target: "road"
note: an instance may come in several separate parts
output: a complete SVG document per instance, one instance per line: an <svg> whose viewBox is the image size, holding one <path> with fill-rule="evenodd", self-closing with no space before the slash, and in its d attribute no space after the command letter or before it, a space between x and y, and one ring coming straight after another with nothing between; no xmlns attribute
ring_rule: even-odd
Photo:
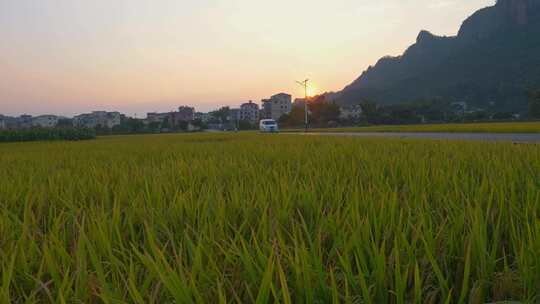
<svg viewBox="0 0 540 304"><path fill-rule="evenodd" d="M315 132L311 133L294 133L309 136L333 136L356 137L375 137L398 138L434 139L443 140L462 140L485 141L505 141L517 143L540 143L540 134L500 133L434 133L412 132Z"/></svg>

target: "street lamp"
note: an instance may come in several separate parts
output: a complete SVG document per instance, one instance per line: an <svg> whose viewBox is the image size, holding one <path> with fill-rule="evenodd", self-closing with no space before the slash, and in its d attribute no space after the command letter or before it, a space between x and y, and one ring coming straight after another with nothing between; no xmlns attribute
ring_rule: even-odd
<svg viewBox="0 0 540 304"><path fill-rule="evenodd" d="M307 92L309 79L305 79L304 81L297 81L298 84L304 87L305 97L304 101L305 119L305 132L309 131L308 130L308 99Z"/></svg>

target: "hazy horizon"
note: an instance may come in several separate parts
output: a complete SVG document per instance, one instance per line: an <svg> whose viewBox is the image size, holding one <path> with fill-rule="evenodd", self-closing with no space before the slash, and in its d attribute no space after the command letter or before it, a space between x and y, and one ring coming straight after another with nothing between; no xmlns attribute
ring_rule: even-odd
<svg viewBox="0 0 540 304"><path fill-rule="evenodd" d="M293 3L283 0L268 2L242 0L158 1L143 0L95 1L77 0L0 0L0 114L17 115L24 113L70 115L95 110L116 110L131 115L155 111L169 111L181 105L190 105L203 112L225 105L236 106L249 100L257 101L283 91L301 98L302 90L294 81L308 77L313 80L314 93L340 90L359 76L361 72L385 55L399 55L414 42L420 30L425 29L437 35L455 35L463 20L480 8L494 4L495 0L381 0L377 2L360 0L322 1L297 0Z"/></svg>

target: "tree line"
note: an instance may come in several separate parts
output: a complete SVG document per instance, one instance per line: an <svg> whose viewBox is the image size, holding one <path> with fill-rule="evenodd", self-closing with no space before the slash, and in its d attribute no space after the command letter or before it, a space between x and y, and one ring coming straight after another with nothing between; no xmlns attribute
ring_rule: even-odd
<svg viewBox="0 0 540 304"><path fill-rule="evenodd" d="M190 122L184 121L180 121L172 123L167 116L162 122L156 121L145 124L142 119L140 119L129 117L122 117L120 124L109 128L105 126L99 125L91 129L95 130L96 135L118 135L141 134L149 134L167 132L184 132L189 130L189 125L202 130L206 128L206 125L199 119ZM57 126L63 128L74 128L73 121L69 119L65 119L59 121Z"/></svg>
<svg viewBox="0 0 540 304"><path fill-rule="evenodd" d="M539 90L531 91L529 94L529 116L532 118L536 119L540 119L540 88Z"/></svg>
<svg viewBox="0 0 540 304"><path fill-rule="evenodd" d="M363 125L386 125L432 123L449 123L490 121L531 120L540 119L540 89L529 91L529 105L527 113L519 113L499 111L495 108L481 109L451 100L440 98L435 98L428 100L421 100L400 104L384 105L365 99L360 101L353 105L361 108L361 114L355 117L341 117L341 109L334 101L326 99L325 95L316 96L308 99L308 116L310 126L321 127ZM292 127L304 126L305 114L304 106L293 107L291 113L280 118L280 123L285 126Z"/></svg>
<svg viewBox="0 0 540 304"><path fill-rule="evenodd" d="M74 141L96 139L96 130L85 128L66 128L58 127L56 128L36 128L12 130L0 130L0 142L16 142L39 141L46 141L63 140Z"/></svg>

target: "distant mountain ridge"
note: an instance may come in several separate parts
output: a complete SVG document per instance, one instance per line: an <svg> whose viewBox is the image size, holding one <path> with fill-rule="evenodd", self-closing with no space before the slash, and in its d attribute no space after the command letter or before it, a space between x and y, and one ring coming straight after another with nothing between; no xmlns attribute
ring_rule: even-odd
<svg viewBox="0 0 540 304"><path fill-rule="evenodd" d="M375 66L369 67L358 79L333 96L339 103L344 104L356 103L363 98L385 104L394 104L423 99L443 98L458 101L465 101L478 106L490 105L501 110L524 110L527 103L526 93L528 89L540 87L540 0L499 0L495 5L478 11L464 21L457 36L449 37L436 36L427 31L420 31L415 44L408 48L403 55L396 57L385 57L379 60Z"/></svg>

